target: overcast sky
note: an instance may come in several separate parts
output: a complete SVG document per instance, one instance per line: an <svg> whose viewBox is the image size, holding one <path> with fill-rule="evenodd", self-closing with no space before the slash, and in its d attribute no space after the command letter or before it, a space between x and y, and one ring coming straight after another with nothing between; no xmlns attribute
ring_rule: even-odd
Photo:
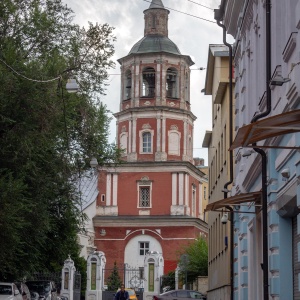
<svg viewBox="0 0 300 300"><path fill-rule="evenodd" d="M209 44L222 44L222 29L215 23L208 22L199 18L203 18L214 22L214 14L212 9L217 9L222 0L162 0L164 6L170 10L169 19L169 38L176 44L183 55L189 55L196 64L190 68L195 69L202 67L206 68L207 64L208 48ZM74 22L82 26L87 27L88 22L108 23L110 26L115 27L114 34L117 38L115 45L115 54L113 59L116 60L127 55L134 44L144 36L144 16L143 11L149 7L151 0L62 0L74 11L75 17ZM200 90L204 88L205 80L206 70L191 70L191 110L197 118L194 128L194 157L201 157L205 159L206 166L208 162L207 150L202 148L202 143L206 130L211 130L211 97L203 95ZM111 75L109 81L110 86L107 89L106 96L101 96L102 102L106 104L109 110L114 113L119 111L120 93L120 75ZM116 129L115 118L111 124L111 129L110 140L114 142ZM111 70L109 74L120 74L120 65L116 63L116 68ZM177 10L186 13L185 15Z"/></svg>

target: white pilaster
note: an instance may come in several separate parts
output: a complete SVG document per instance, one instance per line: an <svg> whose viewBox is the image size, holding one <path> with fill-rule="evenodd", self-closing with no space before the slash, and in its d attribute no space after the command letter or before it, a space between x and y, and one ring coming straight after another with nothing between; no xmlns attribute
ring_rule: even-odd
<svg viewBox="0 0 300 300"><path fill-rule="evenodd" d="M118 180L118 174L113 174L113 198L112 196L113 200L113 206L117 206L117 196Z"/></svg>
<svg viewBox="0 0 300 300"><path fill-rule="evenodd" d="M166 118L163 118L162 121L162 152L166 152Z"/></svg>
<svg viewBox="0 0 300 300"><path fill-rule="evenodd" d="M131 153L132 151L132 121L130 118L129 122L128 131L129 135L128 140L128 153Z"/></svg>
<svg viewBox="0 0 300 300"><path fill-rule="evenodd" d="M161 119L159 115L157 118L157 147L156 151L159 152L161 151Z"/></svg>
<svg viewBox="0 0 300 300"><path fill-rule="evenodd" d="M172 176L172 203L173 207L175 205L177 205L177 173L173 173Z"/></svg>
<svg viewBox="0 0 300 300"><path fill-rule="evenodd" d="M178 188L179 205L183 205L184 203L184 174L180 173L179 175L179 179Z"/></svg>
<svg viewBox="0 0 300 300"><path fill-rule="evenodd" d="M132 152L135 153L136 151L136 135L137 119L135 118L133 118L132 124L133 122L132 131Z"/></svg>
<svg viewBox="0 0 300 300"><path fill-rule="evenodd" d="M106 205L109 206L111 205L111 174L109 173L107 173L106 180Z"/></svg>

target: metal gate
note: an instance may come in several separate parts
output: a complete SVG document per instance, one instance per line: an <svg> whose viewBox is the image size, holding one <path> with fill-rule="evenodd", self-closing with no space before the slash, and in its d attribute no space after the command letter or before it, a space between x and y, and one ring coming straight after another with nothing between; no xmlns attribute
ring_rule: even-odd
<svg viewBox="0 0 300 300"><path fill-rule="evenodd" d="M76 271L78 272L75 272L74 276L74 280L73 295L73 300L80 300L81 296L81 276L80 272Z"/></svg>
<svg viewBox="0 0 300 300"><path fill-rule="evenodd" d="M144 288L144 268L142 267L139 268L135 267L130 267L126 264L117 269L117 272L119 276L122 283L124 283L126 288L134 289L139 299L142 299ZM104 285L108 287L108 279L114 270L115 269L105 269L103 270L104 274ZM114 291L107 291L107 297L112 299L111 295L112 296L111 292L116 292L118 288L116 286ZM104 299L107 300L109 299Z"/></svg>

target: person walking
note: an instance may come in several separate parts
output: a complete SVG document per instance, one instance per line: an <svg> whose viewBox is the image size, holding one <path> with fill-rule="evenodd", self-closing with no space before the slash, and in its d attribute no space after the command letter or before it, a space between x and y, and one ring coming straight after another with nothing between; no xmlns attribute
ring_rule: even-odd
<svg viewBox="0 0 300 300"><path fill-rule="evenodd" d="M125 285L123 284L121 284L120 290L117 292L114 298L114 300L129 300L129 294L125 289Z"/></svg>

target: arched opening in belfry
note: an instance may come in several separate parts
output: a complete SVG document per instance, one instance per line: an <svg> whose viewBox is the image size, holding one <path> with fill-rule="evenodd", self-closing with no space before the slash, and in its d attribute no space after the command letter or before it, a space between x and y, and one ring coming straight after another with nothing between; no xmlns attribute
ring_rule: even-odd
<svg viewBox="0 0 300 300"><path fill-rule="evenodd" d="M142 96L145 97L153 98L155 95L155 72L154 68L148 67L144 69L142 73Z"/></svg>
<svg viewBox="0 0 300 300"><path fill-rule="evenodd" d="M174 68L170 68L167 70L166 79L166 92L167 98L178 98L178 73L176 69Z"/></svg>
<svg viewBox="0 0 300 300"><path fill-rule="evenodd" d="M131 97L132 80L132 74L130 70L127 70L125 74L125 99L130 99Z"/></svg>

